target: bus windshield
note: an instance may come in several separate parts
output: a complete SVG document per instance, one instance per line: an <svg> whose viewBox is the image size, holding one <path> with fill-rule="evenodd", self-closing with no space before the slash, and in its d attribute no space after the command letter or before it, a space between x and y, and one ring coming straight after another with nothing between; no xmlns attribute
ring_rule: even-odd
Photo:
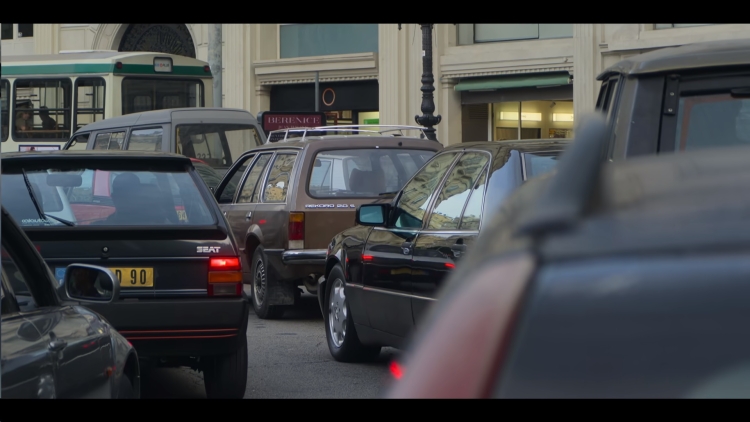
<svg viewBox="0 0 750 422"><path fill-rule="evenodd" d="M177 125L176 130L176 153L201 160L222 174L231 166L235 157L239 157L243 152L263 144L258 132L253 125L203 123L201 124Z"/></svg>
<svg viewBox="0 0 750 422"><path fill-rule="evenodd" d="M140 112L164 109L192 107L202 107L204 103L204 92L202 80L196 79L186 79L144 78L126 77L122 82L122 115Z"/></svg>

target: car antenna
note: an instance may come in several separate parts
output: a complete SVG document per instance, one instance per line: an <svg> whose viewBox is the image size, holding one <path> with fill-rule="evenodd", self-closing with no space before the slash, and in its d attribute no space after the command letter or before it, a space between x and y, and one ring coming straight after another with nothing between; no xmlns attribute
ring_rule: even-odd
<svg viewBox="0 0 750 422"><path fill-rule="evenodd" d="M604 163L601 154L604 144L607 140L607 129L604 117L598 114L592 114L582 119L574 141L570 146L561 156L558 165L557 174L552 177L526 218L521 223L515 234L520 235L539 235L552 231L567 229L576 223L583 213L591 195L597 185L600 172Z"/></svg>

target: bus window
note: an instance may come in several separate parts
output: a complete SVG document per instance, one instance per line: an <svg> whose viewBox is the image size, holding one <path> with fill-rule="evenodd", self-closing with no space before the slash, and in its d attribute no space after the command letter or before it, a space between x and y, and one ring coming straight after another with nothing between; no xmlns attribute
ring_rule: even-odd
<svg viewBox="0 0 750 422"><path fill-rule="evenodd" d="M98 121L103 120L105 115L105 105L104 101L105 89L105 80L102 78L78 78L75 82L75 88L76 101L75 99L74 121L75 131L88 124Z"/></svg>
<svg viewBox="0 0 750 422"><path fill-rule="evenodd" d="M2 123L2 136L1 141L4 142L7 140L9 133L9 117L8 98L10 89L8 80L3 79L0 83L0 111Z"/></svg>
<svg viewBox="0 0 750 422"><path fill-rule="evenodd" d="M14 98L16 111L12 125L14 138L20 140L31 140L63 139L69 136L71 125L71 82L69 78L62 78L58 79L19 79L15 81Z"/></svg>
<svg viewBox="0 0 750 422"><path fill-rule="evenodd" d="M125 136L125 131L120 132L104 133L97 134L95 141L94 148L92 149L99 150L121 150Z"/></svg>
<svg viewBox="0 0 750 422"><path fill-rule="evenodd" d="M180 80L160 78L144 78L126 77L122 82L122 114L124 115L138 112L170 108L203 107L205 101L202 81L197 79L189 80Z"/></svg>
<svg viewBox="0 0 750 422"><path fill-rule="evenodd" d="M233 162L232 157L238 157L247 150L261 145L262 141L255 127L251 125L221 124L206 124L180 125L176 126L176 136L177 142L176 149L177 153L202 160L214 168L227 169Z"/></svg>

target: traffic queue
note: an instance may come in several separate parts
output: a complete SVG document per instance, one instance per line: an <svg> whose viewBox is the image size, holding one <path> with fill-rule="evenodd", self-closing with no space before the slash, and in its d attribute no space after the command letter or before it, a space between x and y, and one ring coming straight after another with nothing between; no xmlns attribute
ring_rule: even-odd
<svg viewBox="0 0 750 422"><path fill-rule="evenodd" d="M747 245L746 195L731 194L745 188L748 128L742 124L748 104L748 63L735 63L750 52L750 42L672 48L631 57L601 73L602 88L595 112L576 127L576 138L453 143L446 147L417 126L327 126L282 129L266 133L249 112L208 108L201 120L181 109L157 110L108 119L80 128L62 151L3 153L3 396L136 397L141 366L188 367L202 372L208 398L243 398L247 377L248 316L251 307L259 319L277 319L300 302L303 291L317 296L331 357L340 362L372 361L385 346L406 350L389 397L704 397L737 393L731 368L743 363L748 345L738 331L750 315L738 301L748 272L740 249ZM20 315L40 307L66 305L102 316L97 334L58 336L55 327L84 321L64 312L44 327L52 342L21 334ZM58 353L53 369L80 355L80 372L39 371L25 355L41 347ZM89 348L117 348L119 363L104 371L90 369L85 358ZM6 245L6 211L18 234ZM638 93L658 84L665 98ZM45 260L47 271L30 271L33 260ZM670 84L683 73L684 92ZM737 124L725 125L730 108ZM673 100L681 113L662 105ZM6 378L26 387L6 387ZM49 384L70 386L56 392ZM72 377L60 385L54 377Z"/></svg>

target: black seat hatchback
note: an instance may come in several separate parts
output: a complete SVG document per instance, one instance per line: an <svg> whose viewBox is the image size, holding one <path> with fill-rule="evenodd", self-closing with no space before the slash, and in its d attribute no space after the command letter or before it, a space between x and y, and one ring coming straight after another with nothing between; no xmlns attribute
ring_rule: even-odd
<svg viewBox="0 0 750 422"><path fill-rule="evenodd" d="M72 263L84 263L110 268L120 280L120 300L106 304L90 304L90 308L102 315L133 344L141 358L166 366L187 366L203 371L208 398L240 398L244 396L247 373L247 327L249 304L242 288L242 265L234 237L215 200L187 157L168 153L77 151L52 151L2 154L2 202L34 244L57 277L61 293L65 268Z"/></svg>

